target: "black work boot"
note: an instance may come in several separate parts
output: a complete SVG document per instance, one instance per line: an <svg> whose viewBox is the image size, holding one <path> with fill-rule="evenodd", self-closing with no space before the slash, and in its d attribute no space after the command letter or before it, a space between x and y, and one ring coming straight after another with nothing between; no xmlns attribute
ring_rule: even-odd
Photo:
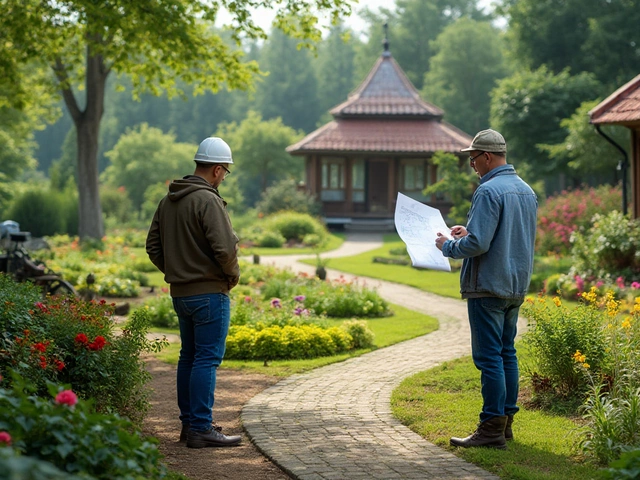
<svg viewBox="0 0 640 480"><path fill-rule="evenodd" d="M450 441L451 446L466 447L487 447L501 449L506 449L506 442L504 432L508 416L496 416L479 424L475 432L471 435L465 438L452 437Z"/></svg>
<svg viewBox="0 0 640 480"><path fill-rule="evenodd" d="M219 447L224 447L233 446L239 444L241 440L241 436L227 436L221 433L221 427L217 426L212 426L207 432L198 432L190 429L187 436L187 447L192 448Z"/></svg>
<svg viewBox="0 0 640 480"><path fill-rule="evenodd" d="M512 426L514 418L514 415L508 415L508 416L505 428L504 437L505 435L505 440L510 441L514 439L513 435Z"/></svg>
<svg viewBox="0 0 640 480"><path fill-rule="evenodd" d="M182 443L187 441L187 438L190 427L190 425L186 423L183 423L179 439L179 442Z"/></svg>

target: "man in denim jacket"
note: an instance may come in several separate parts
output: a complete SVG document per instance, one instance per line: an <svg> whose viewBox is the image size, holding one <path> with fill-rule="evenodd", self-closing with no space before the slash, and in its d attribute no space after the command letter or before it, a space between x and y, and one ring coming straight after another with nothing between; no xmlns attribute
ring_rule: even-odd
<svg viewBox="0 0 640 480"><path fill-rule="evenodd" d="M513 438L512 428L513 416L518 410L517 404L519 372L514 341L516 335L519 309L527 292L533 268L534 248L536 229L537 200L534 192L516 173L512 165L506 163L506 143L501 133L488 129L478 133L469 147L462 150L470 152L470 164L480 178L480 184L474 193L466 227L457 225L451 229L452 241L439 233L435 243L446 257L464 259L460 279L462 298L467 299L471 335L472 353L475 366L481 371L483 406L477 430L467 438L450 438L451 445L463 447L483 446L506 449L506 441Z"/></svg>

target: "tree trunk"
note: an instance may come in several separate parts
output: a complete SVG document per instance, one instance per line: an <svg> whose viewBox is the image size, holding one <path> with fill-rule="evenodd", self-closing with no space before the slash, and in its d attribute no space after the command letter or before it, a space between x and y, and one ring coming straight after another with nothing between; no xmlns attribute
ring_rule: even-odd
<svg viewBox="0 0 640 480"><path fill-rule="evenodd" d="M99 193L98 150L98 144L100 125L104 109L104 100L106 80L110 70L105 67L102 55L93 55L89 46L87 51L85 87L86 95L86 106L84 111L80 110L77 101L69 83L65 67L60 59L54 67L54 71L59 79L64 100L75 125L77 136L78 189L79 199L79 233L80 239L101 239L104 235L104 228Z"/></svg>
<svg viewBox="0 0 640 480"><path fill-rule="evenodd" d="M79 200L79 236L81 240L88 238L99 239L104 236L104 228L99 194L98 151L98 139L100 124L100 120L83 118L83 121L76 125L77 133L78 188Z"/></svg>

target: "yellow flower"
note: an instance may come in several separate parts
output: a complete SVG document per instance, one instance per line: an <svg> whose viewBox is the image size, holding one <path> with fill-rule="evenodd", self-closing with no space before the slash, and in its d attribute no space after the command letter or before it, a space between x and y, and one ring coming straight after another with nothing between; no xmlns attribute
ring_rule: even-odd
<svg viewBox="0 0 640 480"><path fill-rule="evenodd" d="M587 363L586 363L581 364L585 367L583 368L589 369L590 367L591 366Z"/></svg>
<svg viewBox="0 0 640 480"><path fill-rule="evenodd" d="M621 324L622 327L626 329L629 329L631 326L631 321L630 323L631 317L627 317Z"/></svg>
<svg viewBox="0 0 640 480"><path fill-rule="evenodd" d="M597 299L597 295L596 288L595 286L592 286L589 292L582 292L581 297L591 304L595 303Z"/></svg>
<svg viewBox="0 0 640 480"><path fill-rule="evenodd" d="M613 291L608 291L606 295L606 302L607 314L612 317L616 316L618 313L619 302L615 300Z"/></svg>
<svg viewBox="0 0 640 480"><path fill-rule="evenodd" d="M557 307L559 307L563 304L562 303L559 297L557 297L557 296L553 298L553 301Z"/></svg>
<svg viewBox="0 0 640 480"><path fill-rule="evenodd" d="M581 350L577 350L573 355L574 362L575 361L579 363L584 363L586 359L586 356L579 351Z"/></svg>

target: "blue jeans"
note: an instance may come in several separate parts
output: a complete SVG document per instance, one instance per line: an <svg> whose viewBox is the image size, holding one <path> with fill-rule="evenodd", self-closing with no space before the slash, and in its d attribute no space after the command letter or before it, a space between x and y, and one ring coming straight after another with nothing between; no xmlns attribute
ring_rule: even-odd
<svg viewBox="0 0 640 480"><path fill-rule="evenodd" d="M516 404L518 396L519 384L519 372L514 341L517 331L517 323L519 310L524 299L505 299L494 297L468 298L468 312L471 330L472 357L475 365L481 372L481 378L483 406L479 421L483 422L495 416L514 415L519 409Z"/></svg>
<svg viewBox="0 0 640 480"><path fill-rule="evenodd" d="M226 294L203 294L194 296L173 298L174 308L179 318L181 341L181 347L177 370L177 394L182 424L190 424L191 430L203 432L211 427L217 369L223 358L230 321L230 300Z"/></svg>

